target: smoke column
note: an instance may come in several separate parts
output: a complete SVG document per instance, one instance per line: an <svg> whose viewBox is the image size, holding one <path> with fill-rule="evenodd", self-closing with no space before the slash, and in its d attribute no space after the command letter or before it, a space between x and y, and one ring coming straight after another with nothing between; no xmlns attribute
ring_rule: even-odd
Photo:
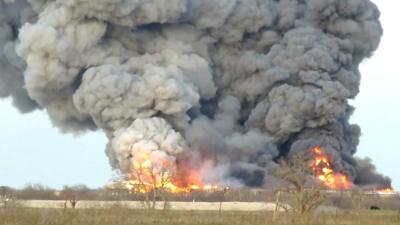
<svg viewBox="0 0 400 225"><path fill-rule="evenodd" d="M368 0L131 0L0 0L0 97L11 97L15 106L23 113L37 109L46 111L53 124L63 132L82 132L99 129L103 130L109 139L106 152L114 169L128 174L136 152L148 151L155 158L163 158L172 161L181 154L189 155L192 166L213 172L205 175L205 179L254 186L269 185L269 168L276 168L276 159L320 145L334 158L335 169L349 175L357 185L390 186L390 179L377 173L370 161L354 158L361 132L359 127L348 122L354 109L347 100L355 98L359 90L360 77L359 64L378 47L382 33L378 8Z"/></svg>

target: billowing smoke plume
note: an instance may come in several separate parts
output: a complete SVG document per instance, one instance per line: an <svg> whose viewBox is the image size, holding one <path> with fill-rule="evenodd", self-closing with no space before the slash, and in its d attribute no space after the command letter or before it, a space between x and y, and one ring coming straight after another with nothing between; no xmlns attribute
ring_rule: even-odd
<svg viewBox="0 0 400 225"><path fill-rule="evenodd" d="M359 185L386 185L391 182L377 173L369 161L354 159L360 133L359 127L348 123L353 109L347 102L358 94L360 78L359 63L377 48L382 34L378 8L368 0L123 0L0 0L0 97L11 96L16 106L25 113L36 108L46 110L53 123L65 132L78 132L102 128L110 140L106 151L112 166L124 173L129 172L129 163L138 151L148 151L156 157L172 159L183 153L188 155L194 167L213 169L206 179L260 186L268 183L268 170L277 166L277 159L298 151L305 151L318 144L334 157L336 169L349 175Z"/></svg>
<svg viewBox="0 0 400 225"><path fill-rule="evenodd" d="M21 112L28 112L38 107L37 103L29 97L26 89L24 89L24 80L23 73L26 67L26 63L22 59L18 57L15 51L18 35L19 28L24 24L28 22L35 22L37 16L26 1L5 1L1 0L0 3L0 98L11 96L14 104Z"/></svg>
<svg viewBox="0 0 400 225"><path fill-rule="evenodd" d="M115 132L111 147L115 152L115 164L118 164L121 171L126 173L130 172L131 166L136 160L135 159L140 153L144 153L150 156L150 161L154 162L173 161L169 164L174 164L175 158L168 155L175 155L182 152L185 148L185 144L182 136L173 130L170 125L168 125L166 121L160 118L154 118L147 119L136 119L129 128L125 129L123 128ZM151 160L151 159L156 158L156 160Z"/></svg>

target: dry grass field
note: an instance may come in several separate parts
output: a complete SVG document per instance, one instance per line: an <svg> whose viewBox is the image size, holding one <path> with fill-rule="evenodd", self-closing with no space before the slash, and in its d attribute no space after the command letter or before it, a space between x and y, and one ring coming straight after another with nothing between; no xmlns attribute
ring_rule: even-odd
<svg viewBox="0 0 400 225"><path fill-rule="evenodd" d="M282 193L281 195L261 190L233 190L225 195L218 193L192 193L188 195L168 196L168 201L157 201L154 210L147 207L143 197L136 194L122 193L104 190L92 191L84 189L80 189L58 194L54 191L38 189L10 190L3 188L0 200L0 225L176 225L293 225L400 225L400 198L399 194L381 195L359 192L317 192L323 201L319 202L314 210L299 210L312 204L314 195L307 189L303 189L298 193ZM280 212L274 214L277 198L280 206L294 206L287 208L279 208ZM76 208L72 208L70 195L76 197ZM368 210L373 206L381 210ZM300 196L300 201L294 201ZM219 212L221 200L222 206Z"/></svg>
<svg viewBox="0 0 400 225"><path fill-rule="evenodd" d="M192 210L215 211L219 211L220 209L224 211L273 211L276 207L275 203L252 202L222 202L221 204L217 202L157 202L156 201L155 208L161 210L165 207L170 210L184 210L188 211ZM145 202L135 201L78 201L76 205L76 209L99 209L112 208L117 206L122 207L128 209L147 209ZM26 208L43 208L64 209L64 201L35 200L24 200L22 201L14 201L14 204ZM67 207L71 207L69 201Z"/></svg>
<svg viewBox="0 0 400 225"><path fill-rule="evenodd" d="M308 216L298 216L288 213L280 213L274 220L272 212L259 211L255 212L221 211L196 211L168 210L164 211L156 210L144 210L130 209L118 206L106 209L46 209L24 208L17 207L0 209L0 224L3 225L270 225L370 225L399 225L400 221L399 214L395 211L367 211L359 212L345 211L338 213L321 214L321 213Z"/></svg>

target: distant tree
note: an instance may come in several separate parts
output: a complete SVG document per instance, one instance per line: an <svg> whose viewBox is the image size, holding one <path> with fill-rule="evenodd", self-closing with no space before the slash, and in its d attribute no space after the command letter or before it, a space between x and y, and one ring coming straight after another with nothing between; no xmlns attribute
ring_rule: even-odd
<svg viewBox="0 0 400 225"><path fill-rule="evenodd" d="M75 195L74 194L70 200L70 203L72 208L75 209L75 208L77 204L77 200Z"/></svg>
<svg viewBox="0 0 400 225"><path fill-rule="evenodd" d="M81 199L86 199L90 200L93 196L92 196L94 192L91 189L84 185L66 186L68 185L64 186L60 193L61 196L63 197L68 196L66 197L70 197L73 195Z"/></svg>
<svg viewBox="0 0 400 225"><path fill-rule="evenodd" d="M219 212L222 212L222 202L225 201L225 197L226 193L231 189L229 187L225 187L225 188L221 190L221 193L219 205Z"/></svg>
<svg viewBox="0 0 400 225"><path fill-rule="evenodd" d="M6 208L13 207L17 207L18 205L18 204L15 197L15 190L11 188L4 186L0 186L0 207Z"/></svg>
<svg viewBox="0 0 400 225"><path fill-rule="evenodd" d="M355 214L355 218L354 218L358 223L360 225L362 224L363 215L362 211L366 209L365 202L365 194L363 190L359 189L354 189L352 190L347 192L348 194L348 198L350 199L352 207L352 213Z"/></svg>
<svg viewBox="0 0 400 225"><path fill-rule="evenodd" d="M7 206L8 198L7 194L8 196L8 188L4 186L1 186L0 189L0 206L6 208Z"/></svg>
<svg viewBox="0 0 400 225"><path fill-rule="evenodd" d="M135 192L143 193L144 197L144 203L148 209L156 209L156 204L158 199L162 199L164 203L163 209L166 209L168 205L167 202L168 191L166 185L172 182L171 177L172 177L171 172L165 168L169 168L170 165L158 165L159 162L153 162L149 165L139 162L138 161L130 179L135 181L131 189L134 193Z"/></svg>
<svg viewBox="0 0 400 225"><path fill-rule="evenodd" d="M272 175L283 182L283 186L277 192L277 209L282 208L287 211L291 211L302 216L299 218L308 218L307 215L315 210L320 205L325 201L325 197L322 193L322 186L319 184L314 182L310 177L312 173L311 169L309 165L309 161L306 153L297 153L286 159L281 160L279 167L272 171ZM289 206L285 204L282 204L280 199L282 194L286 194L288 198Z"/></svg>
<svg viewBox="0 0 400 225"><path fill-rule="evenodd" d="M95 192L91 191L89 188L84 185L77 185L75 186L64 186L62 192L61 190L61 195L64 199L65 200L64 204L64 208L68 207L67 206L67 202L69 202L71 207L71 208L75 209L78 202L78 199L94 199Z"/></svg>
<svg viewBox="0 0 400 225"><path fill-rule="evenodd" d="M57 197L55 194L55 190L40 184L27 184L24 188L16 193L18 199L29 200L50 200L57 199Z"/></svg>

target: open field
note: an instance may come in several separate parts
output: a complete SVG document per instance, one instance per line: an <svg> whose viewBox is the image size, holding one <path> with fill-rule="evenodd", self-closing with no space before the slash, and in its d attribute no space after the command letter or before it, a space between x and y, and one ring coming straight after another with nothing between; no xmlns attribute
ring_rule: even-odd
<svg viewBox="0 0 400 225"><path fill-rule="evenodd" d="M398 213L394 211L380 211L376 212L366 211L358 213L350 211L345 211L338 214L333 213L325 214L320 213L309 217L302 217L287 213L280 213L277 218L273 220L273 213L261 211L249 212L225 211L221 212L213 211L186 211L178 210L170 211L135 210L117 206L106 209L75 209L75 210L27 208L6 208L0 209L0 224L3 225L270 225L330 225L399 225L400 221Z"/></svg>
<svg viewBox="0 0 400 225"><path fill-rule="evenodd" d="M77 209L97 209L112 208L116 206L123 207L129 209L145 209L146 207L143 202L137 201L79 201L76 206ZM276 208L274 203L248 202L222 202L221 209L225 211L272 211ZM219 210L220 202L167 202L167 208L171 210L194 210L217 211ZM36 200L24 200L20 201L15 201L19 206L27 208L60 209L64 209L64 201ZM157 202L156 207L158 209L162 209L164 206L164 202Z"/></svg>
<svg viewBox="0 0 400 225"><path fill-rule="evenodd" d="M144 200L146 195L135 194L112 190L104 190L68 189L58 192L44 189L34 190L28 189L20 190L4 189L0 197L4 196L0 202L0 225L137 225L220 225L224 224L231 225L316 225L400 225L400 197L398 193L386 194L379 194L364 192L321 192L322 200L315 210L302 213L295 206L299 207L293 199L299 195L284 193L279 194L275 192L254 189L232 190L228 193L214 192L196 192L180 195L157 196L156 210L148 210ZM282 207L280 211L274 215L275 205L279 196L279 204L286 206L291 205L286 212ZM73 199L76 200L76 209L71 208ZM379 210L374 211L369 210L372 206ZM222 200L221 212L218 211ZM63 208L67 202L67 209ZM162 201L164 196L166 201Z"/></svg>

